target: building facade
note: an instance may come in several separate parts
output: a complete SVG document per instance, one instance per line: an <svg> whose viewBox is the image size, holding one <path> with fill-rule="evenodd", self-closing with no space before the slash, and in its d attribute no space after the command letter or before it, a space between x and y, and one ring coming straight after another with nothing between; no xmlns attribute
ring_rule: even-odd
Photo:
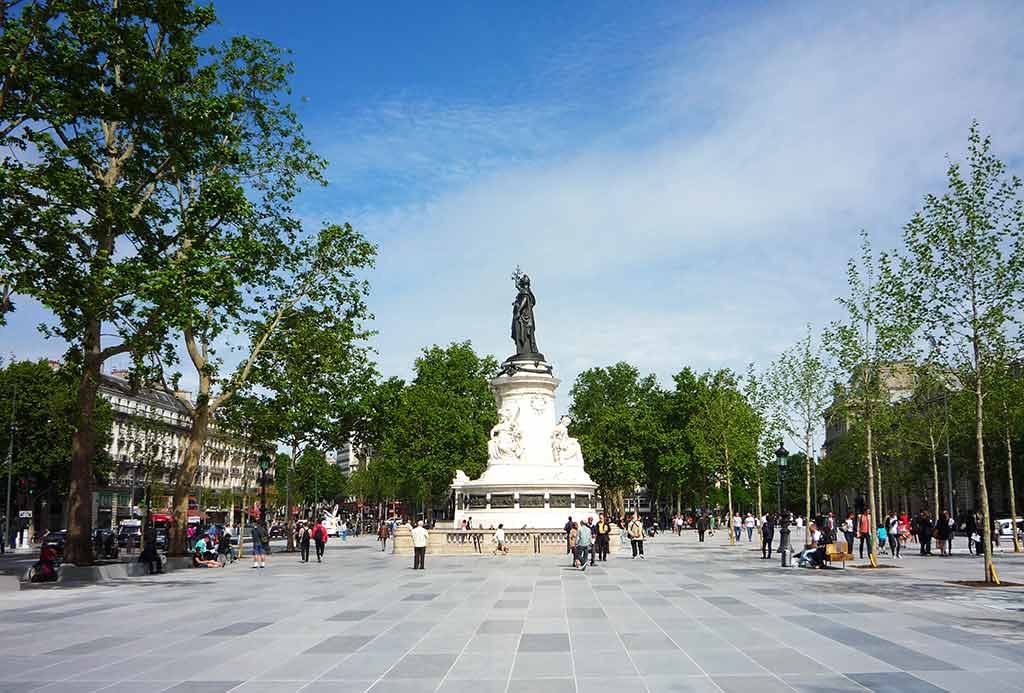
<svg viewBox="0 0 1024 693"><path fill-rule="evenodd" d="M146 493L150 493L150 507L158 512L170 508L169 491L188 441L191 422L185 407L175 396L158 389L133 386L124 370L101 375L99 394L109 402L113 411L112 437L108 451L115 464L109 483L94 494L93 523L95 527L115 527L119 521L136 517L145 511L143 506ZM193 492L196 500L189 505L195 510L227 510L218 505L223 496L254 492L260 485L260 473L257 462L257 451L241 440L212 427L201 458Z"/></svg>

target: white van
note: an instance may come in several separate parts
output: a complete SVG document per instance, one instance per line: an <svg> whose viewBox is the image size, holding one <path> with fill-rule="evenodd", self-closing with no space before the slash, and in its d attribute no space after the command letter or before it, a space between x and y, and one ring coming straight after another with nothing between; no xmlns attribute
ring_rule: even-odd
<svg viewBox="0 0 1024 693"><path fill-rule="evenodd" d="M997 521L999 528L999 534L1000 538L1005 537L1012 538L1011 525L1012 527L1012 520L1008 518L1003 519L998 519ZM1024 519L1019 517L1017 521L1018 536L1024 535Z"/></svg>

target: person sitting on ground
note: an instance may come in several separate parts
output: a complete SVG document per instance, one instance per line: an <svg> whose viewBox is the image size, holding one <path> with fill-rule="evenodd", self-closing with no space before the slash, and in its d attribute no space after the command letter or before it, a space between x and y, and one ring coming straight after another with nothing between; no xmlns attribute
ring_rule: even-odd
<svg viewBox="0 0 1024 693"><path fill-rule="evenodd" d="M825 549L821 544L823 540L823 534L812 521L809 525L809 539L805 547L805 550L800 553L798 559L798 565L801 567L820 568L824 567L824 559Z"/></svg>
<svg viewBox="0 0 1024 693"><path fill-rule="evenodd" d="M202 567L209 568L219 568L224 566L216 560L211 560L206 557L207 556L201 549L201 543L204 547L206 542L197 541L193 553L193 567L198 568Z"/></svg>
<svg viewBox="0 0 1024 693"><path fill-rule="evenodd" d="M215 560L216 556L212 551L210 546L207 545L207 541L204 535L200 535L197 540L194 546L194 551L197 552L200 557L205 560Z"/></svg>

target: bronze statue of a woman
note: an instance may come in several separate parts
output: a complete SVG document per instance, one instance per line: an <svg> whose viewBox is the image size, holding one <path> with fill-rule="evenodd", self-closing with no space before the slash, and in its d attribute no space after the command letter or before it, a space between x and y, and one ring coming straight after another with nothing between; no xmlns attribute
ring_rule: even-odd
<svg viewBox="0 0 1024 693"><path fill-rule="evenodd" d="M516 346L516 355L509 358L526 358L532 360L544 361L544 356L538 352L535 336L535 321L533 309L537 301L531 289L529 276L517 269L513 277L518 293L514 303L511 336Z"/></svg>

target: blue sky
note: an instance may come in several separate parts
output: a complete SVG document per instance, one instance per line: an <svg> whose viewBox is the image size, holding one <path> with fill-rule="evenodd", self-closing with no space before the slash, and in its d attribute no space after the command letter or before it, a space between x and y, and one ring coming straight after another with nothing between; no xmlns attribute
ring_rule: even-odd
<svg viewBox="0 0 1024 693"><path fill-rule="evenodd" d="M513 289L509 276L517 264L531 274L538 299L538 343L567 385L583 369L625 359L665 380L683 366L744 368L749 361L764 364L799 337L808 321L819 327L838 315L834 298L843 292L845 260L856 251L859 229L867 229L881 246L892 245L925 192L942 190L947 154L961 156L972 117L994 136L996 150L1018 175L1024 149L1024 50L1015 33L1024 23L1024 6L1016 3L890 4L636 3L366 3L220 1L221 32L260 35L293 50L296 92L308 134L330 163L328 188L306 192L297 205L308 225L347 220L381 247L378 265L371 275L376 346L383 374L406 376L422 346L470 338L479 350L505 358ZM0 331L0 351L21 357L58 356L63 349L34 332L45 312L25 302L8 327Z"/></svg>

